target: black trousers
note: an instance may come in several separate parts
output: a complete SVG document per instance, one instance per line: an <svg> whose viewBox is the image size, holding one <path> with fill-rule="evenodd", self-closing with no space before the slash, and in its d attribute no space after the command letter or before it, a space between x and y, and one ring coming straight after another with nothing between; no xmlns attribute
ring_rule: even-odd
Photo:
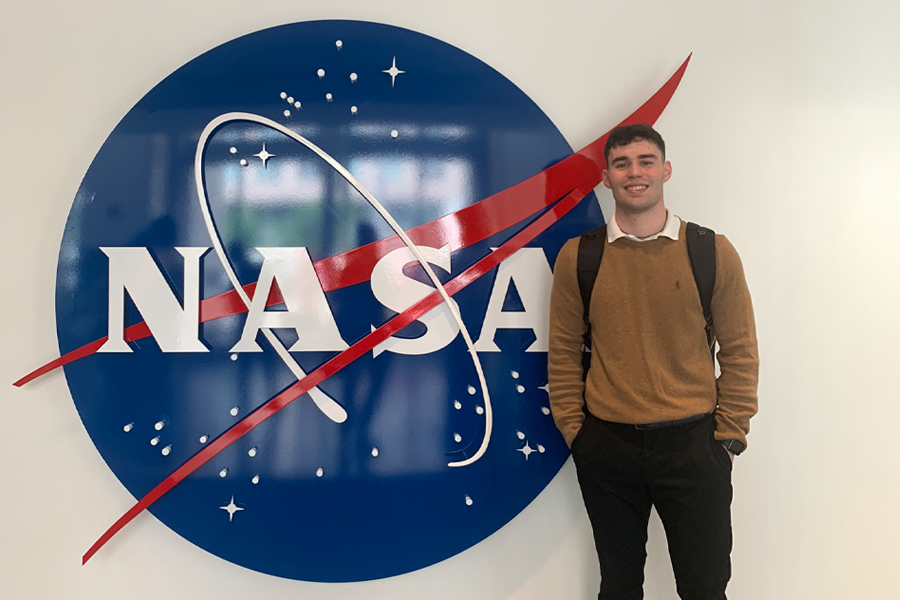
<svg viewBox="0 0 900 600"><path fill-rule="evenodd" d="M730 556L732 541L730 505L732 500L731 461L727 450L714 439L715 419L713 415L688 424L660 429L640 430L631 425L610 423L588 415L571 448L582 493L592 527L601 570L599 600L642 600L648 523L651 506L655 506L664 526L678 594L684 600L725 600L725 590L731 574Z"/></svg>

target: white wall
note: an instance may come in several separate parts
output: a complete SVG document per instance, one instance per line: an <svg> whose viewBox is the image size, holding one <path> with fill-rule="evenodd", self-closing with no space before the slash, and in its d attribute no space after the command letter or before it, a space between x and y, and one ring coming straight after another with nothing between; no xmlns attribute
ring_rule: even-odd
<svg viewBox="0 0 900 600"><path fill-rule="evenodd" d="M526 511L500 532L463 554L420 572L365 584L325 585L283 580L234 567L189 544L144 513L87 565L80 567L81 554L133 501L99 457L80 423L61 372L18 390L10 382L57 355L53 300L57 252L69 206L92 157L120 118L147 90L182 64L223 41L275 24L321 18L373 20L408 27L449 42L488 62L534 98L576 148L596 138L648 97L692 51L694 57L678 92L659 122L675 169L665 197L676 213L727 234L742 254L755 304L761 345L760 415L754 419L749 451L736 462L734 575L729 597L737 600L899 598L900 478L896 464L900 399L896 390L900 238L894 234L900 223L900 5L890 0L838 3L803 0L599 2L592 0L513 1L457 0L451 3L392 0L271 1L267 2L160 0L140 4L109 0L39 3L3 1L0 31L0 183L4 345L0 351L0 380L5 386L0 423L0 598L130 598L514 599L589 598L595 595L597 571L571 463ZM646 597L665 600L676 597L660 526L653 524ZM611 197L600 193L606 215L611 214Z"/></svg>

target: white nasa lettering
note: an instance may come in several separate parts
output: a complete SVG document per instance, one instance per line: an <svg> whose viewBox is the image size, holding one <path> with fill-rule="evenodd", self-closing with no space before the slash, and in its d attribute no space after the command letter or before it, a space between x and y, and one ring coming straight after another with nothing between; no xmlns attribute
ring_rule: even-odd
<svg viewBox="0 0 900 600"><path fill-rule="evenodd" d="M380 259L374 268L371 277L371 288L375 297L383 306L400 313L433 292L435 288L403 275L403 267L418 261L409 248L403 247L392 251ZM373 358L386 351L406 355L422 355L437 351L451 343L459 333L459 326L446 303L442 303L418 319L426 328L426 333L416 338L402 338L392 337L373 348ZM438 248L423 246L416 246L429 263L449 273L451 269L451 255L449 246ZM372 331L377 328L373 324Z"/></svg>
<svg viewBox="0 0 900 600"><path fill-rule="evenodd" d="M527 348L525 352L547 352L549 347L549 325L548 320L552 272L543 249L527 247L521 249L499 265L479 339L475 343L475 347L478 352L501 352L494 339L497 329L531 329L536 337L535 341ZM514 282L523 306L524 311L503 311L502 308L511 282Z"/></svg>
<svg viewBox="0 0 900 600"><path fill-rule="evenodd" d="M263 352L255 340L260 329L291 328L296 330L298 340L291 346L290 351L340 351L349 347L342 337L330 309L306 248L257 248L264 260L241 338L230 352ZM264 311L272 285L276 279L288 310L284 311Z"/></svg>
<svg viewBox="0 0 900 600"><path fill-rule="evenodd" d="M183 308L147 249L138 247L100 248L109 258L109 308L108 339L98 351L106 353L133 352L124 338L124 295L128 292L163 353L210 352L199 339L200 259L209 248L175 248L185 259ZM255 339L261 329L294 328L298 338L289 351L342 351L348 347L338 328L306 248L257 248L264 259L240 340L231 348L231 352L263 352ZM523 248L499 265L479 338L474 345L477 352L501 352L494 340L497 329L532 329L536 338L526 352L547 352L549 344L548 313L552 273L542 248ZM371 272L371 288L374 296L385 307L400 313L434 291L433 287L403 275L403 267L417 261L409 248L397 248L380 259ZM427 355L448 346L459 335L459 326L447 305L442 303L418 319L427 330L416 339L392 337L373 348L373 358L386 351L406 355ZM429 264L451 273L451 254L449 246L439 248L417 246ZM265 311L272 286L277 280L287 311ZM503 303L513 281L523 305L523 311L502 311Z"/></svg>
<svg viewBox="0 0 900 600"><path fill-rule="evenodd" d="M101 251L109 257L108 316L108 339L97 351L103 353L124 353L133 351L124 339L124 298L127 291L162 351L175 353L190 352L209 352L208 348L199 340L199 289L200 259L210 248L182 247L175 248L184 258L184 304L183 308L147 249L140 247L100 247Z"/></svg>

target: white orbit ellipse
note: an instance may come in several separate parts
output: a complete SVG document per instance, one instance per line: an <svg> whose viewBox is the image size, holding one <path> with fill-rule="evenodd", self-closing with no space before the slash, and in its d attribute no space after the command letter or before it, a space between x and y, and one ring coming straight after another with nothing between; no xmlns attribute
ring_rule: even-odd
<svg viewBox="0 0 900 600"><path fill-rule="evenodd" d="M460 467L475 463L485 452L489 444L492 428L492 410L489 392L481 363L468 330L456 306L427 261L399 224L371 193L340 163L316 145L299 134L270 119L250 113L238 112L229 112L216 117L207 124L198 140L194 166L195 182L201 211L216 254L236 292L248 309L251 303L228 258L214 224L202 175L203 152L209 139L215 130L228 122L247 121L270 127L298 142L314 152L334 169L367 200L372 207L381 215L416 258L443 299L458 325L468 348L478 377L484 401L485 429L481 444L474 455L463 460L447 463L451 467ZM347 419L347 412L337 402L315 386L308 393L318 408L334 422L341 423ZM299 381L307 375L269 328L261 330L278 355Z"/></svg>

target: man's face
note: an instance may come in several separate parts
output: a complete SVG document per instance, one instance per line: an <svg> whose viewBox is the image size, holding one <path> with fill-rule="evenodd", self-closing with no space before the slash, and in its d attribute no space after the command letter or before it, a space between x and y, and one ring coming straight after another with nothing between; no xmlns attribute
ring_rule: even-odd
<svg viewBox="0 0 900 600"><path fill-rule="evenodd" d="M602 172L604 185L611 190L618 210L631 214L638 214L653 210L663 199L663 184L671 177L671 163L663 160L661 151L655 144L647 140L639 139L627 145L610 149L607 169Z"/></svg>

